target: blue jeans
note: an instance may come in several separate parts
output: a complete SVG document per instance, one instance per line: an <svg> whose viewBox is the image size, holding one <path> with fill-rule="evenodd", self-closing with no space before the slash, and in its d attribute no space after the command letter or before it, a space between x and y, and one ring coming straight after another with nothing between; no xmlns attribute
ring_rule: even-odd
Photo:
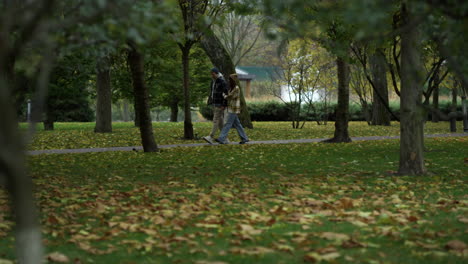
<svg viewBox="0 0 468 264"><path fill-rule="evenodd" d="M224 143L228 135L230 129L235 127L238 133L238 134L242 141L248 141L248 138L243 128L237 115L238 114L232 113L228 113L227 121L226 122L222 130L218 139L220 141Z"/></svg>

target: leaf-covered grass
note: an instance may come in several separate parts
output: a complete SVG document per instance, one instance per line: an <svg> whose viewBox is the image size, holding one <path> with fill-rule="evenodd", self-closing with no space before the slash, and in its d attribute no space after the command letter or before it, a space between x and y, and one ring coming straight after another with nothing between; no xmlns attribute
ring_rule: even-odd
<svg viewBox="0 0 468 264"><path fill-rule="evenodd" d="M42 126L38 126L39 130L31 144L27 147L31 150L52 149L64 149L87 148L106 147L137 146L141 144L139 130L133 126L133 123L113 123L113 133L109 134L97 134L93 132L94 128L94 123L56 123L56 131L43 131ZM334 123L331 122L326 125L318 125L312 122L308 122L303 129L291 129L291 122L254 122L255 129L247 131L248 136L253 140L271 140L294 139L325 138L332 137L334 132ZM173 123L161 122L159 123L153 123L155 139L158 144L171 144L200 143L205 141L200 140L190 141L182 140L183 134L183 123ZM399 135L399 123L395 122L390 127L374 126L369 126L364 122L351 122L349 130L351 136L355 137L364 136L395 136ZM435 123L427 122L425 129L425 134L438 134L449 133L449 124L446 122ZM207 122L194 123L194 130L199 138L208 135L211 128L211 123ZM231 130L230 139L234 141L239 140L235 130ZM458 131L462 131L462 122L458 122ZM25 128L25 123L21 125Z"/></svg>
<svg viewBox="0 0 468 264"><path fill-rule="evenodd" d="M431 174L423 177L401 177L387 176L398 166L398 141L358 142L346 144L237 145L168 149L160 153L120 152L29 156L30 170L35 182L48 253L57 252L85 263L296 263L324 261L334 263L466 263L468 235L466 230L468 204L467 179L468 138L426 139L426 164ZM8 211L6 194L0 192L0 258L13 259L12 221Z"/></svg>

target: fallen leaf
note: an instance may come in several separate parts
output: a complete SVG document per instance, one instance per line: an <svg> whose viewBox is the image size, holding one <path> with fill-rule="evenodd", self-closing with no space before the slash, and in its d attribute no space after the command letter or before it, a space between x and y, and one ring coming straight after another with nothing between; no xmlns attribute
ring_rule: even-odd
<svg viewBox="0 0 468 264"><path fill-rule="evenodd" d="M195 264L228 264L227 262L217 261L207 261L201 260L203 261L196 261Z"/></svg>
<svg viewBox="0 0 468 264"><path fill-rule="evenodd" d="M321 261L322 259L320 255L319 254L315 252L310 252L312 253L307 253L304 257L304 261L312 263L317 263Z"/></svg>
<svg viewBox="0 0 468 264"><path fill-rule="evenodd" d="M69 262L69 258L63 254L58 252L55 252L48 254L46 258L48 261L60 263L67 263Z"/></svg>
<svg viewBox="0 0 468 264"><path fill-rule="evenodd" d="M332 252L334 253L329 253L322 255L321 256L322 260L326 261L330 261L335 259L341 256L340 253L336 252Z"/></svg>
<svg viewBox="0 0 468 264"><path fill-rule="evenodd" d="M241 230L242 233L249 235L258 235L262 233L262 230L254 229L252 226L244 224L240 224L239 226Z"/></svg>
<svg viewBox="0 0 468 264"><path fill-rule="evenodd" d="M462 251L466 249L467 249L467 245L463 242L459 240L450 240L445 246L445 248L449 250Z"/></svg>
<svg viewBox="0 0 468 264"><path fill-rule="evenodd" d="M324 232L319 236L322 238L329 240L342 241L349 240L350 238L348 235L339 233L329 232Z"/></svg>
<svg viewBox="0 0 468 264"><path fill-rule="evenodd" d="M354 239L349 239L351 240L343 241L343 242L341 246L344 248L352 248L365 247L365 245L361 243Z"/></svg>

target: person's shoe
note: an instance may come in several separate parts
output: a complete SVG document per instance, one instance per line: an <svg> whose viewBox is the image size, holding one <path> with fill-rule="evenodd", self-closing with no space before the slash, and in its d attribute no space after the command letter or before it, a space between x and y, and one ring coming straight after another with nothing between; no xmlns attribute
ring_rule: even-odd
<svg viewBox="0 0 468 264"><path fill-rule="evenodd" d="M207 136L202 138L203 139L210 144L213 144L213 138L211 136Z"/></svg>
<svg viewBox="0 0 468 264"><path fill-rule="evenodd" d="M239 144L245 144L250 141L248 140L241 140L243 141L239 142Z"/></svg>
<svg viewBox="0 0 468 264"><path fill-rule="evenodd" d="M223 142L221 141L217 138L214 140L220 144L226 144L226 142Z"/></svg>

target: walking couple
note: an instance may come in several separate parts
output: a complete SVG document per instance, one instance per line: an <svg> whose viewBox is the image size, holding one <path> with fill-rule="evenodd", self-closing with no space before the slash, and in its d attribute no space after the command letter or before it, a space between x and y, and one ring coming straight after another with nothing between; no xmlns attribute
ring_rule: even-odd
<svg viewBox="0 0 468 264"><path fill-rule="evenodd" d="M239 120L238 115L241 111L240 104L240 87L237 85L238 81L237 74L231 74L229 77L229 89L223 76L218 69L214 68L211 71L212 80L211 85L211 92L208 101L208 105L213 105L213 125L212 130L209 136L203 137L204 140L211 144L215 141L221 144L227 144L228 142L227 136L231 127L236 129L241 140L239 144L244 144L250 141L249 140ZM219 128L221 132L219 137L215 139L215 134ZM225 124L224 121L224 116L226 108L228 113Z"/></svg>

